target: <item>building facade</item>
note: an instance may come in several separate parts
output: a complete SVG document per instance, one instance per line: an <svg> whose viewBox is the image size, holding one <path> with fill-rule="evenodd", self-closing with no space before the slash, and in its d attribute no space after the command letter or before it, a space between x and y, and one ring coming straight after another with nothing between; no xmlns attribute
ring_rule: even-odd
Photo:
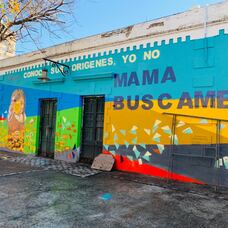
<svg viewBox="0 0 228 228"><path fill-rule="evenodd" d="M11 39L6 40L8 41L0 42L0 60L11 57L15 56L15 50L16 44L15 40Z"/></svg>
<svg viewBox="0 0 228 228"><path fill-rule="evenodd" d="M125 171L135 172L160 177L195 183L228 186L228 88L226 84L228 73L227 63L228 55L228 3L224 2L203 8L196 8L186 12L144 23L48 48L44 50L10 58L0 61L0 94L1 98L0 109L0 146L1 150L15 151L23 153L55 158L75 163L79 158L86 161L91 161L100 153L112 154L115 159L115 169Z"/></svg>

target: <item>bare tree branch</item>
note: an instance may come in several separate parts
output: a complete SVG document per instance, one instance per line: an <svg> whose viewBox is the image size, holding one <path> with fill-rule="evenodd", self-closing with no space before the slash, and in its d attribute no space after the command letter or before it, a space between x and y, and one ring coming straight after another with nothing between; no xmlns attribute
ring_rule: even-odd
<svg viewBox="0 0 228 228"><path fill-rule="evenodd" d="M69 10L69 5L73 4L73 2L69 0L0 0L0 42L5 41L9 39L21 39L26 36L32 37L31 32L36 32L39 28L38 24L40 25L48 31L52 32L50 25L60 25L65 22L60 19L62 15L69 13L68 8ZM31 27L30 24L36 24L36 27Z"/></svg>

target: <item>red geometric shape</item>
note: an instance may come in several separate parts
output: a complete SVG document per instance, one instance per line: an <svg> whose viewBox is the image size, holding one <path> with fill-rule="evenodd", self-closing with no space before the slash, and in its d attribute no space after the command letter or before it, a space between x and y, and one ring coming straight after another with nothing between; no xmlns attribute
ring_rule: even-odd
<svg viewBox="0 0 228 228"><path fill-rule="evenodd" d="M147 164L142 164L141 166L137 160L132 161L127 158L128 157L117 155L115 155L115 163L114 168L117 170L130 172L139 173L141 174L153 176L166 179L170 179L178 181L192 183L201 184L205 184L205 183L199 180L189 177L183 175L170 172L170 171ZM111 153L108 151L103 151L103 153Z"/></svg>

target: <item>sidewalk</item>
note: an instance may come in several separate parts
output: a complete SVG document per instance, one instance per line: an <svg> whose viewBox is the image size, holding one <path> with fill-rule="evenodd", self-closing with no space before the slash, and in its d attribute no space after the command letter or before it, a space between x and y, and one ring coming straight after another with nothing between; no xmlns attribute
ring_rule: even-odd
<svg viewBox="0 0 228 228"><path fill-rule="evenodd" d="M171 181L166 179L162 179L150 176L140 174L116 171L112 171L107 173L110 178L123 180L137 183L141 184L146 185L156 186L181 192L187 192L195 194L200 194L209 196L217 198L218 197L224 198L228 201L228 189L223 187L219 187L216 193L214 186L203 185L199 185L190 183L186 183L175 181ZM71 163L47 158L37 157L30 155L26 155L18 153L0 151L0 160L6 160L13 163L26 165L28 166L45 170L55 171L70 175L76 176L84 178L87 177L102 173L102 171L91 169L89 164L81 163Z"/></svg>
<svg viewBox="0 0 228 228"><path fill-rule="evenodd" d="M56 160L28 155L18 154L20 153L4 152L0 152L0 160L6 160L10 162L18 163L27 165L32 167L41 168L47 170L59 171L60 172L84 178L92 175L96 175L102 171L91 169L88 164L78 163L71 163L63 161Z"/></svg>

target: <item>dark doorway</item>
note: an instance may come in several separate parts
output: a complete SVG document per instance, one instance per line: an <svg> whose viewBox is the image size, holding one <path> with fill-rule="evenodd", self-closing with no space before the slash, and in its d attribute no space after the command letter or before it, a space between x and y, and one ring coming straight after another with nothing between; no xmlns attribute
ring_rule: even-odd
<svg viewBox="0 0 228 228"><path fill-rule="evenodd" d="M81 153L81 159L82 161L91 163L96 156L101 153L102 153L103 143L103 135L104 113L104 97L98 96L100 97L84 97L83 100L84 109L83 112L83 124L82 128Z"/></svg>
<svg viewBox="0 0 228 228"><path fill-rule="evenodd" d="M39 140L39 144L38 155L43 157L54 158L54 154L55 136L56 116L57 108L57 100L55 99L41 99L40 102L40 125Z"/></svg>

